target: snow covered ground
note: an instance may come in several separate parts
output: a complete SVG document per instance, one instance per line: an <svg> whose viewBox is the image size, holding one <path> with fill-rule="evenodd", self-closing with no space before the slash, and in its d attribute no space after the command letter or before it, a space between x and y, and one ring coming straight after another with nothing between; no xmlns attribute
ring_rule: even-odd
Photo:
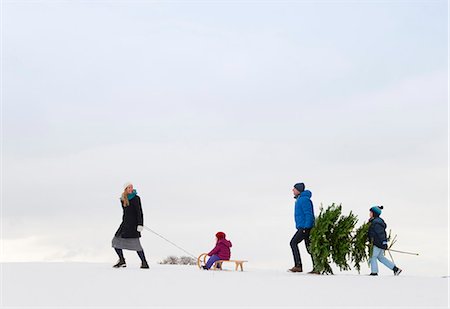
<svg viewBox="0 0 450 309"><path fill-rule="evenodd" d="M203 271L194 266L180 266L151 264L148 270L139 269L137 262L129 264L127 268L113 269L110 264L90 263L3 263L1 287L2 293L2 308L47 307L114 307L119 308L142 307L174 307L209 308L220 307L224 308L253 307L277 308L290 307L396 307L427 307L448 307L449 279L441 277L423 277L403 275L395 277L387 272L378 277L370 277L365 275L341 274L330 276L323 276L289 273L284 270L261 270L249 268L242 272L235 272L229 264L226 271Z"/></svg>

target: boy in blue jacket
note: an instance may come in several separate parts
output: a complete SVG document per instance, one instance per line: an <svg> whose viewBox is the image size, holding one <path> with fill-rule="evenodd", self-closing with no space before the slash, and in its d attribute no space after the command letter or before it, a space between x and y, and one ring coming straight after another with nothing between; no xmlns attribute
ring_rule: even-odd
<svg viewBox="0 0 450 309"><path fill-rule="evenodd" d="M368 232L369 239L373 244L373 250L372 255L370 259L371 272L371 276L378 276L378 267L377 260L393 271L395 276L398 276L402 271L394 263L387 259L384 255L386 249L388 248L387 243L386 224L380 216L383 208L383 206L374 206L370 208L370 217L369 222L370 224Z"/></svg>
<svg viewBox="0 0 450 309"><path fill-rule="evenodd" d="M309 254L310 237L309 239L311 229L314 225L315 220L314 213L313 204L311 200L312 193L308 190L305 190L305 186L304 183L298 183L294 185L293 192L295 200L296 198L295 207L295 220L297 232L295 233L290 242L291 247L295 264L293 268L289 269L290 272L303 272L302 263L299 250L298 245L301 241L305 240L305 245ZM314 270L310 273L316 273ZM313 263L314 266L314 260Z"/></svg>

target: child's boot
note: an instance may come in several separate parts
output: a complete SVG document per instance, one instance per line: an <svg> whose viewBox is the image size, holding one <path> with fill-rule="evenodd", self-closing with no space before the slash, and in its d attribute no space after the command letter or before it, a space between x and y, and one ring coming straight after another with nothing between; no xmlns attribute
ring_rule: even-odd
<svg viewBox="0 0 450 309"><path fill-rule="evenodd" d="M402 271L403 270L399 268L395 266L394 265L393 271L395 276L401 275L400 274Z"/></svg>

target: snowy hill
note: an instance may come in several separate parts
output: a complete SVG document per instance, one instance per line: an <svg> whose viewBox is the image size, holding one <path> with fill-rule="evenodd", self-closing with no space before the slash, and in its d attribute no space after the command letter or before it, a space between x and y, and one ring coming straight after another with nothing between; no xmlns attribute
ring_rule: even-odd
<svg viewBox="0 0 450 309"><path fill-rule="evenodd" d="M84 263L2 263L2 307L65 307L69 306L84 307L130 307L135 306L158 307L223 307L263 307L267 308L298 307L414 307L448 307L448 278L436 277L413 277L406 274L396 277L387 274L377 277L346 274L327 276L288 273L284 270L267 270L247 269L243 272L236 272L230 267L224 271L203 271L194 266L180 266L151 264L148 270L139 269L139 265L131 263L127 268L114 269L108 264Z"/></svg>

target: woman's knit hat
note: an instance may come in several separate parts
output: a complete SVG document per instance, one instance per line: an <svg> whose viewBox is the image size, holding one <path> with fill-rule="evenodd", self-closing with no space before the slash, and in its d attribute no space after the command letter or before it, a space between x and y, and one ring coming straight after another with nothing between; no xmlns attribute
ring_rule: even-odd
<svg viewBox="0 0 450 309"><path fill-rule="evenodd" d="M129 186L133 184L130 182L126 182L123 187L124 190Z"/></svg>
<svg viewBox="0 0 450 309"><path fill-rule="evenodd" d="M370 208L370 210L374 215L375 216L377 217L381 215L383 207L384 206L374 206Z"/></svg>
<svg viewBox="0 0 450 309"><path fill-rule="evenodd" d="M215 236L220 240L221 239L225 239L226 235L224 232L217 232Z"/></svg>

